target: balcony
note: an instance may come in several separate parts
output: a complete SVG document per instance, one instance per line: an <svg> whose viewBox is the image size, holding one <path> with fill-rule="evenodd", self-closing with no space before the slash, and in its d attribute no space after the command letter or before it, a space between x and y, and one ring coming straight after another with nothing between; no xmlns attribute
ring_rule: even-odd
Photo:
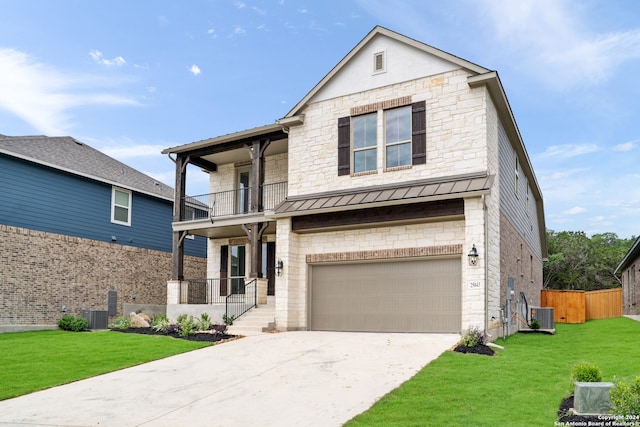
<svg viewBox="0 0 640 427"><path fill-rule="evenodd" d="M185 204L184 214L180 221L196 221L205 219L209 219L213 221L214 218L233 217L257 213L272 210L287 197L287 182L277 182L279 183L265 184L262 185L262 197L261 206L251 206L251 197L253 189L249 187L195 196L188 196L184 198Z"/></svg>

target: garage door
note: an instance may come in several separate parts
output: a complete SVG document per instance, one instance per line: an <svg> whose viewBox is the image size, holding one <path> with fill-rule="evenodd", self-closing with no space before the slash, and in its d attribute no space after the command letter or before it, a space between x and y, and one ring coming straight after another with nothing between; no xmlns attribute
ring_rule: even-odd
<svg viewBox="0 0 640 427"><path fill-rule="evenodd" d="M315 330L388 332L459 332L461 328L461 258L344 264L334 265L313 265L310 269L311 278L310 289L310 329Z"/></svg>

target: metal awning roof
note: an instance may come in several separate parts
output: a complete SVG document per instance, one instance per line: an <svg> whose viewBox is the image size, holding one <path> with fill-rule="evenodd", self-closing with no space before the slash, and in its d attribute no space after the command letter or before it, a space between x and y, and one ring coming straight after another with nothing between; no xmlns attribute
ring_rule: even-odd
<svg viewBox="0 0 640 427"><path fill-rule="evenodd" d="M275 208L273 217L283 217L314 214L328 212L360 209L373 207L412 203L435 200L441 200L487 194L491 189L494 179L494 175L477 174L416 181L407 183L360 188L334 192L314 194L296 197L289 197Z"/></svg>

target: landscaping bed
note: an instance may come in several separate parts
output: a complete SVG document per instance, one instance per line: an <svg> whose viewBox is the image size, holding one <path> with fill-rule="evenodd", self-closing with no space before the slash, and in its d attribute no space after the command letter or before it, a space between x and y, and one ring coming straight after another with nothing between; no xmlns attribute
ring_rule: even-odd
<svg viewBox="0 0 640 427"><path fill-rule="evenodd" d="M157 331L149 327L137 327L135 328L117 329L115 328L111 331L126 333L131 333L147 335L151 335L170 336L170 337L183 339L191 341L206 342L218 342L235 338L237 338L237 336L215 331L198 332L194 334L183 336L178 331L168 332Z"/></svg>

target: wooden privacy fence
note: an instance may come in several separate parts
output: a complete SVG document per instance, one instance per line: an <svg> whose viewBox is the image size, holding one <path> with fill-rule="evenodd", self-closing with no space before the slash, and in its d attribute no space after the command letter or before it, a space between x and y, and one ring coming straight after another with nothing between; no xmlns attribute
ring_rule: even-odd
<svg viewBox="0 0 640 427"><path fill-rule="evenodd" d="M542 307L554 307L554 323L583 323L588 320L618 317L623 316L622 301L622 288L593 291L545 290L541 290L541 303Z"/></svg>

